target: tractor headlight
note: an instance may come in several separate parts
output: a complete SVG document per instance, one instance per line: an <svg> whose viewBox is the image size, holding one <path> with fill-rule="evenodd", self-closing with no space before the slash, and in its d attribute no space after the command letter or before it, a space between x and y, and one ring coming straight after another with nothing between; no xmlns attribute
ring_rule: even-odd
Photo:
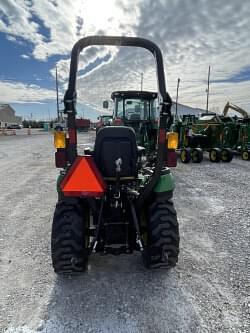
<svg viewBox="0 0 250 333"><path fill-rule="evenodd" d="M174 132L170 132L168 133L167 134L167 147L168 149L172 149L174 150L178 148L178 133Z"/></svg>
<svg viewBox="0 0 250 333"><path fill-rule="evenodd" d="M65 132L61 131L54 131L54 145L56 149L62 149L66 148L66 136Z"/></svg>

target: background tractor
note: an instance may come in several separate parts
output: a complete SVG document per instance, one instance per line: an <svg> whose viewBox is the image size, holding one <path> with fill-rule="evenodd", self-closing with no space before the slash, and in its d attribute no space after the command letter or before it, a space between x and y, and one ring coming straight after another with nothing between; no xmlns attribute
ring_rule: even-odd
<svg viewBox="0 0 250 333"><path fill-rule="evenodd" d="M237 139L237 131L234 132L235 128L235 124L232 118L228 117L222 117L214 113L208 112L210 113L203 113L199 118L192 115L183 116L182 122L178 124L177 128L178 128L180 140L179 139L180 157L182 162L187 163L191 160L196 163L200 163L203 159L203 151L209 151L209 158L211 162L218 162L222 160L224 162L229 162L233 159L232 144L230 140L234 141L233 134ZM224 133L229 133L224 129L226 128L230 131L230 135L226 137Z"/></svg>
<svg viewBox="0 0 250 333"><path fill-rule="evenodd" d="M243 160L250 160L250 118L244 118L240 123L239 135L238 146L239 151L240 149L241 155Z"/></svg>
<svg viewBox="0 0 250 333"><path fill-rule="evenodd" d="M102 127L108 126L112 124L112 115L102 115L98 117L98 121L96 127L96 133L100 130L98 129L104 128Z"/></svg>
<svg viewBox="0 0 250 333"><path fill-rule="evenodd" d="M158 125L159 117L157 114L157 93L153 92L141 91L116 91L111 94L111 97L114 102L113 121L114 125L118 124L131 127L134 129L136 136L138 145L142 146L146 149L147 153L155 151L157 142Z"/></svg>
<svg viewBox="0 0 250 333"><path fill-rule="evenodd" d="M71 57L69 84L64 98L65 110L67 117L67 134L61 131L55 132L56 164L62 170L58 179L58 202L56 206L53 220L51 240L52 263L56 273L71 273L80 272L85 269L89 256L93 252L98 252L117 255L124 253L131 253L136 250L141 252L144 264L149 268L167 268L175 266L178 260L179 246L179 230L177 216L172 199L174 187L174 181L170 170L166 165L169 155L177 145L176 136L167 133L171 125L171 99L166 90L162 55L158 46L146 39L127 37L92 36L81 39L73 47ZM155 58L158 83L158 90L159 120L155 152L155 159L147 163L141 159L146 148L138 145L135 131L133 127L124 125L108 126L101 129L97 133L93 150L88 149L82 157L77 154L77 136L75 123L76 111L76 79L78 67L79 53L85 48L93 45L105 45L141 47L150 51Z"/></svg>
<svg viewBox="0 0 250 333"><path fill-rule="evenodd" d="M247 111L234 104L227 102L224 108L222 115L226 117L230 109L240 114L243 118L240 118L234 117L235 128L234 130L234 134L233 137L229 131L228 132L228 136L232 137L231 138L232 144L232 149L234 149L240 152L243 160L250 160L250 117Z"/></svg>

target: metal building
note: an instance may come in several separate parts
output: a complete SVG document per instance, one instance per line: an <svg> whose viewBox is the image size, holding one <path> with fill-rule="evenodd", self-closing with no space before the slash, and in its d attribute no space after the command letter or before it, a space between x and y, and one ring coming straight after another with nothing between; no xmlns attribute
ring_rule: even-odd
<svg viewBox="0 0 250 333"><path fill-rule="evenodd" d="M10 125L16 124L20 125L22 122L22 118L18 116L15 115L15 110L8 104L0 104L0 128L4 128Z"/></svg>

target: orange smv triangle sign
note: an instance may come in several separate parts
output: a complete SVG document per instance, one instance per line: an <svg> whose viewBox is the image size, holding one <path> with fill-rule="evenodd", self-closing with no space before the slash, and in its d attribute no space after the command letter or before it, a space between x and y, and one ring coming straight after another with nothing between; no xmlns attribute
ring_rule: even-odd
<svg viewBox="0 0 250 333"><path fill-rule="evenodd" d="M105 190L105 184L102 178L91 157L92 156L78 156L74 162L67 173L60 186L65 196L70 196L77 197L82 196L93 197L97 197L102 196Z"/></svg>

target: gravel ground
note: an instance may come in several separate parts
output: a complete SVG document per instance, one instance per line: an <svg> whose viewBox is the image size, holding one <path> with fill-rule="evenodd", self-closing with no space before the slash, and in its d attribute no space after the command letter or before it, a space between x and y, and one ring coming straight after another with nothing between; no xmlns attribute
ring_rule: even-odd
<svg viewBox="0 0 250 333"><path fill-rule="evenodd" d="M249 203L250 163L235 158L230 164L212 164L205 158L202 164L179 165L174 171L176 182L175 201L179 219L181 238L181 250L178 266L170 271L148 271L144 269L138 254L117 257L92 255L88 270L84 275L72 278L59 278L53 273L50 260L50 237L51 223L56 197L55 184L58 171L54 168L52 137L49 133L35 132L31 136L23 135L8 137L0 137L0 191L0 332L15 333L32 333L36 332L49 333L59 332L118 333L160 332L165 333L232 332L249 332L249 300L249 237L250 207ZM80 149L92 141L95 134L82 134Z"/></svg>

